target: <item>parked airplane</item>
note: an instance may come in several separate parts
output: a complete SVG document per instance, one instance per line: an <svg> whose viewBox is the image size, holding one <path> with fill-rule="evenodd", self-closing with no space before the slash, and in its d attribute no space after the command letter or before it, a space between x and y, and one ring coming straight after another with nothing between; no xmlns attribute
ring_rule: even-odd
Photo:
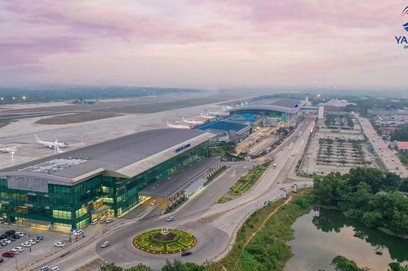
<svg viewBox="0 0 408 271"><path fill-rule="evenodd" d="M203 124L205 122L201 121L197 121L193 119L194 120L188 120L183 117L182 116L182 120L186 123L195 125L199 124Z"/></svg>
<svg viewBox="0 0 408 271"><path fill-rule="evenodd" d="M69 146L68 143L62 142L64 143L60 143L55 140L55 142L51 142L45 141L40 140L37 135L35 135L36 143L37 143L45 147L49 148L56 149L56 147L63 148L65 148Z"/></svg>
<svg viewBox="0 0 408 271"><path fill-rule="evenodd" d="M200 116L205 119L214 119L215 117L216 116L212 116L207 113L205 114L201 113Z"/></svg>
<svg viewBox="0 0 408 271"><path fill-rule="evenodd" d="M14 146L10 147L0 148L0 152L5 153L9 153L16 152L17 149L16 146Z"/></svg>
<svg viewBox="0 0 408 271"><path fill-rule="evenodd" d="M167 120L167 123L168 127L172 128L183 129L190 129L191 127L187 125L175 124L170 124Z"/></svg>

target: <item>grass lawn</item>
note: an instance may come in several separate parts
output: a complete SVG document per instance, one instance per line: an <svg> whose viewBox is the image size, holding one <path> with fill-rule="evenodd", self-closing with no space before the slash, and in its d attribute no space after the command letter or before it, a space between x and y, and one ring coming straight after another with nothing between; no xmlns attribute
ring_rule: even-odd
<svg viewBox="0 0 408 271"><path fill-rule="evenodd" d="M240 178L229 190L229 194L236 196L240 196L250 190L253 186L259 179L266 170L270 164L270 162L269 162L262 164L255 167L248 171L248 173Z"/></svg>
<svg viewBox="0 0 408 271"><path fill-rule="evenodd" d="M179 253L188 249L196 245L197 241L195 236L189 232L183 230L177 229L167 229L168 233L173 235L175 237L168 240L161 240L157 238L157 235L160 234L163 229L155 229L148 231L144 232L136 236L133 241L133 245L137 248L146 252L157 254L168 254Z"/></svg>

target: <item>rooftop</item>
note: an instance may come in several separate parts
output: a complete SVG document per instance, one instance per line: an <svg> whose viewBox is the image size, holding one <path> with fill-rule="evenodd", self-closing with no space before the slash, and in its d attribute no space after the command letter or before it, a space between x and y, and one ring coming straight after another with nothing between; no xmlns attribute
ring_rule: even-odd
<svg viewBox="0 0 408 271"><path fill-rule="evenodd" d="M400 150L408 150L408 141L397 141L397 148Z"/></svg>
<svg viewBox="0 0 408 271"><path fill-rule="evenodd" d="M233 130L238 132L250 127L247 125L239 123L221 120L217 120L219 121L214 121L207 124L201 126L197 128L197 130L204 131L213 130L228 131Z"/></svg>
<svg viewBox="0 0 408 271"><path fill-rule="evenodd" d="M301 101L293 99L265 99L261 100L257 100L248 104L247 105L238 107L230 111L232 112L236 111L249 110L265 110L281 112L286 113L296 113L300 108Z"/></svg>
<svg viewBox="0 0 408 271"><path fill-rule="evenodd" d="M186 129L156 129L142 132L118 138L79 149L66 152L20 165L0 170L0 176L35 176L56 181L75 182L87 178L104 171L110 171L122 177L132 177L177 155L182 152L202 143L214 136L212 134L194 130Z"/></svg>

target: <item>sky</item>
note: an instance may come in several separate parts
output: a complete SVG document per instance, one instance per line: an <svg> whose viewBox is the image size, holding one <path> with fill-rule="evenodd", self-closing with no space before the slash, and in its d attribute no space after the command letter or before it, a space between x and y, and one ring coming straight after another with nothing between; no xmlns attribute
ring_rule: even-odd
<svg viewBox="0 0 408 271"><path fill-rule="evenodd" d="M142 0L0 0L0 85L61 84L205 88L209 89L232 88L317 87L342 88L389 88L408 89L408 50L395 42L395 36L408 36L402 25L408 21L408 17L401 14L408 1L396 0L223 0L174 0L168 1Z"/></svg>

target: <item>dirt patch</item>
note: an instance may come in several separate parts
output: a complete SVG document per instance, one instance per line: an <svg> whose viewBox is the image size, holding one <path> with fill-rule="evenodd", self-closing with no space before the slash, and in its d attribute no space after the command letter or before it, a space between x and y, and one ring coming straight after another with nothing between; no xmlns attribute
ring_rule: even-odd
<svg viewBox="0 0 408 271"><path fill-rule="evenodd" d="M35 122L38 124L47 124L56 125L63 124L78 123L97 120L102 119L111 118L119 116L121 116L115 113L101 113L91 112L89 113L78 113L66 115L60 115L42 119L41 119Z"/></svg>
<svg viewBox="0 0 408 271"><path fill-rule="evenodd" d="M80 267L81 268L76 269L76 271L88 271L99 270L102 266L106 265L106 261L105 261L100 258L98 258L94 260L85 265Z"/></svg>

